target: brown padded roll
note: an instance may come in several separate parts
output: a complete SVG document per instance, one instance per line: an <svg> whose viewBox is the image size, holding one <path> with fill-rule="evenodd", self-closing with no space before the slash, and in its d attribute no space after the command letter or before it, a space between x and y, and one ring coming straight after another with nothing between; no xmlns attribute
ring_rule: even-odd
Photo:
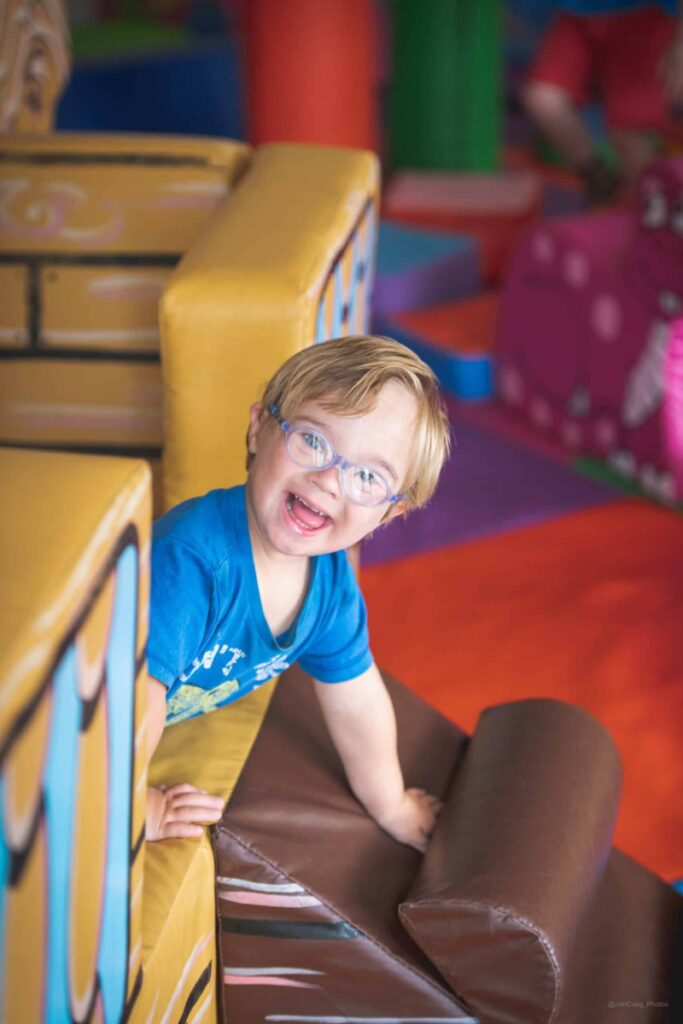
<svg viewBox="0 0 683 1024"><path fill-rule="evenodd" d="M618 753L608 733L589 714L576 707L551 700L539 699L503 704L482 713L462 766L457 774L417 877L399 911L402 923L456 992L488 1024L545 1024L553 1019L559 1006L577 926L593 894L609 854L621 788L621 767Z"/></svg>

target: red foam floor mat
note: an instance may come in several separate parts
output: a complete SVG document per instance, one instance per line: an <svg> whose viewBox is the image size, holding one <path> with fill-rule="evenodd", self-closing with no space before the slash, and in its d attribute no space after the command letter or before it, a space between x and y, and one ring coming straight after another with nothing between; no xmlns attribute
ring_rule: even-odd
<svg viewBox="0 0 683 1024"><path fill-rule="evenodd" d="M499 301L497 292L487 292L470 298L394 314L394 322L413 332L428 344L443 350L472 354L485 354L493 351L495 347L496 322Z"/></svg>
<svg viewBox="0 0 683 1024"><path fill-rule="evenodd" d="M622 501L565 516L531 527L364 569L361 578L368 604L374 658L447 716L470 731L482 709L494 703L535 696L549 696L577 703L593 713L613 734L624 763L624 797L615 840L619 847L671 880L683 874L683 519L643 501Z"/></svg>

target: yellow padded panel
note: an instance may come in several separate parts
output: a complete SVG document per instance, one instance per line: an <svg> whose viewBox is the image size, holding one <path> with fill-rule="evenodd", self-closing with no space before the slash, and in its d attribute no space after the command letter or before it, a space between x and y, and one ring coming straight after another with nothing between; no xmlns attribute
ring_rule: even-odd
<svg viewBox="0 0 683 1024"><path fill-rule="evenodd" d="M65 360L46 358L39 360L10 360L0 364L0 440L6 443L28 443L53 446L88 445L110 448L162 448L161 375L159 364L101 360Z"/></svg>
<svg viewBox="0 0 683 1024"><path fill-rule="evenodd" d="M217 1018L216 1001L216 921L214 891L214 860L208 836L204 835L200 840L167 840L160 843L146 844L143 913L142 986L130 1019L132 1024L164 1024L168 1022L201 1020L203 1024L214 1024ZM182 1016L189 1005L193 1012Z"/></svg>
<svg viewBox="0 0 683 1024"><path fill-rule="evenodd" d="M0 451L3 504L0 519L0 762L0 930L3 939L0 1020L118 1019L134 998L138 976L134 953L141 943L141 905L128 898L142 883L145 774L144 744L145 648L148 609L150 500L149 471L143 462L6 449Z"/></svg>
<svg viewBox="0 0 683 1024"><path fill-rule="evenodd" d="M166 727L150 765L149 778L152 785L171 785L181 782L188 782L216 795L221 795L226 802L232 793L270 702L275 684L275 680L262 686L241 700L206 714ZM152 844L153 849L160 844Z"/></svg>
<svg viewBox="0 0 683 1024"><path fill-rule="evenodd" d="M0 449L0 476L3 492L0 538L0 608L0 666L3 684L0 694L0 741L7 725L35 693L77 610L86 604L91 594L92 578L111 552L113 536L131 522L139 534L141 554L148 556L150 511L149 496L150 472L145 463L136 460L10 449ZM141 656L146 642L147 620L148 564L141 560L142 583L137 654Z"/></svg>
<svg viewBox="0 0 683 1024"><path fill-rule="evenodd" d="M180 255L248 167L250 150L246 144L202 137L123 134L59 133L48 136L13 136L2 140L3 161L0 176L3 198L3 231L0 241L0 251L58 255L65 253L160 254Z"/></svg>
<svg viewBox="0 0 683 1024"><path fill-rule="evenodd" d="M0 441L159 456L162 444L158 302L172 269L248 168L251 150L243 143L200 137L61 133L50 136L14 136L1 140L0 195L3 213L0 253Z"/></svg>
<svg viewBox="0 0 683 1024"><path fill-rule="evenodd" d="M248 409L273 371L290 355L316 340L357 329L367 322L367 285L374 253L373 222L379 187L377 159L370 153L326 147L275 144L261 148L231 201L226 203L174 272L161 303L162 361L165 405L164 502L166 507L216 486L233 486L244 478L245 437ZM344 299L344 273L336 271L346 250L358 250L360 239L366 245L364 282L355 282L363 294L359 305ZM337 315L330 320L330 329L323 329L322 302L331 289L336 295Z"/></svg>
<svg viewBox="0 0 683 1024"><path fill-rule="evenodd" d="M180 1019L187 999L195 986L201 988L207 967L211 963L211 976L196 1003L196 1015L210 993L215 993L217 965L215 935L214 860L207 834L200 840L174 840L146 844L143 898L143 934L142 949L143 985L133 1021L146 1022L153 1008L153 1021ZM273 691L274 683L269 683L244 699L209 714L166 728L150 766L149 781L157 786L186 781L229 799L256 736ZM214 1002L207 1006L203 1022L215 1019L216 1007Z"/></svg>

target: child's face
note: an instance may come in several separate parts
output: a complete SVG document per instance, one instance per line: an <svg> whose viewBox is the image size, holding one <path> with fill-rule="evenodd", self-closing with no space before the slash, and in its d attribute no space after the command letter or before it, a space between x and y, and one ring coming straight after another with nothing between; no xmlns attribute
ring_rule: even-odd
<svg viewBox="0 0 683 1024"><path fill-rule="evenodd" d="M248 438L249 450L255 455L249 471L247 494L250 523L260 543L271 553L298 556L316 555L349 547L374 530L384 518L404 511L402 503L366 507L353 502L342 489L339 467L333 466L324 470L306 470L291 459L286 446L284 433L271 415L263 413L259 404L251 408L251 420ZM374 407L366 413L350 416L329 411L318 402L305 403L291 418L291 423L307 425L323 434L339 454L349 461L376 469L388 483L392 494L400 494L411 464L417 408L414 397L399 384L389 381L379 392Z"/></svg>

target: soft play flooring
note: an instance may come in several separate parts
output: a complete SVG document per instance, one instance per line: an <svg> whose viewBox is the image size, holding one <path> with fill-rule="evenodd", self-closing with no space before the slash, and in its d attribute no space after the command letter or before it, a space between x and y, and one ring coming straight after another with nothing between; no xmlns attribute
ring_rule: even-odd
<svg viewBox="0 0 683 1024"><path fill-rule="evenodd" d="M618 846L670 880L683 877L683 517L645 500L628 497L578 472L554 449L543 444L492 406L469 407L450 405L456 444L437 493L428 508L378 531L365 545L363 579L376 660L459 725L472 730L480 711L490 704L533 696L550 696L577 703L593 713L613 734L624 762L624 794L616 836Z"/></svg>

